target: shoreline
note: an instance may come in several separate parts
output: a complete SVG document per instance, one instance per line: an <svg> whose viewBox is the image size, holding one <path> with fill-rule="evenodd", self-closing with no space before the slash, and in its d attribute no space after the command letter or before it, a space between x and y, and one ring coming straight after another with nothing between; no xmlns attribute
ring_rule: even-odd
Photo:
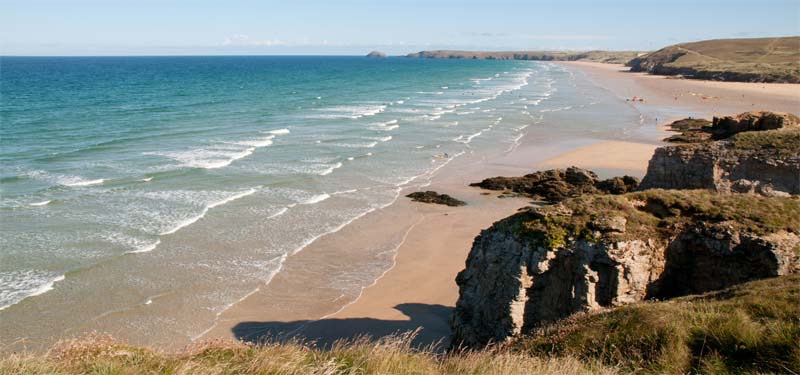
<svg viewBox="0 0 800 375"><path fill-rule="evenodd" d="M101 331L131 343L178 351L196 342L219 339L256 342L266 339L273 341L294 336L327 348L339 339L352 340L363 336L378 337L419 329L414 346L435 346L440 350L448 345L450 333L449 320L459 292L454 279L463 266L477 234L534 202L522 197L498 199L498 194L467 185L493 176L519 176L538 170L576 166L592 170L602 178L624 175L643 176L654 149L667 137L666 123L689 116L731 115L750 110L754 100L764 110L789 111L800 99L800 85L784 85L774 94L762 91L761 84L751 84L707 82L708 86L697 90L697 82L620 71L621 65L578 62L556 62L571 76L562 82L568 93L585 95L587 104L573 106L586 109L572 112L573 105L556 108L563 113L543 120L542 109L537 119L525 110L533 122L518 118L509 123L518 131L530 126L510 143L486 143L480 148L467 147L436 168L397 185L396 194L390 202L372 207L342 224L303 243L298 249L281 257L280 266L268 279L231 302L211 311L210 319L186 315L182 319L190 328L144 342L121 325ZM433 190L468 202L466 207L450 207L414 202L404 196L409 192ZM757 98L744 100L729 92L742 85ZM712 102L690 94L698 90L718 96ZM144 299L140 306L150 305L159 294ZM625 100L632 95L646 98L643 102ZM686 98L674 99L675 92L686 92ZM669 81L663 88L659 80Z"/></svg>
<svg viewBox="0 0 800 375"><path fill-rule="evenodd" d="M379 225L386 217L407 218L393 225L405 235L395 250L393 265L368 285L352 300L330 312L315 316L309 311L295 315L288 308L285 314L261 313L262 306L282 302L256 292L222 314L215 325L202 338L233 338L246 339L265 332L293 332L327 346L338 339L352 339L362 335L379 336L422 327L414 344L446 346L449 335L449 313L459 295L454 275L462 269L474 237L493 222L508 216L529 203L526 199L497 199L494 192L487 194L466 184L497 175L521 175L539 169L562 168L574 165L594 170L603 177L626 173L642 178L653 151L669 133L664 128L670 121L690 115L699 116L727 115L752 110L757 101L765 110L788 111L800 101L800 85L782 84L756 84L672 79L640 73L621 72L622 65L581 62L556 62L585 75L587 79L622 99L634 96L644 97L646 101L629 103L643 116L640 130L623 139L611 140L595 139L577 140L552 146L557 150L550 155L524 136L516 148L493 159L468 162L457 159L439 172L425 189L448 194L468 202L468 206L455 208L411 202L403 197L412 189L404 189L392 204L355 220L351 226L309 245L300 255L313 253L319 248L336 248L336 242L360 239L364 226ZM711 101L690 93L700 89L717 98ZM740 89L755 97L730 95ZM775 85L783 87L774 94L770 89Z"/></svg>

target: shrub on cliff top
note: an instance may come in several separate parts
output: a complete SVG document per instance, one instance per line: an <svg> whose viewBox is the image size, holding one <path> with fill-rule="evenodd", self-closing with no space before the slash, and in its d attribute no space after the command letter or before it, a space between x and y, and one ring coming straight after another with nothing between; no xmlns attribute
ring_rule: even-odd
<svg viewBox="0 0 800 375"><path fill-rule="evenodd" d="M558 204L536 208L529 212L518 214L519 233L542 246L552 248L564 246L569 240L606 241L610 242L633 239L643 239L666 240L676 233L678 228L687 225L725 223L732 229L762 235L783 230L800 234L800 200L794 198L770 197L742 194L723 195L704 190L669 190L653 189L618 196L606 195L586 195L566 200Z"/></svg>
<svg viewBox="0 0 800 375"><path fill-rule="evenodd" d="M794 128L783 130L774 130L759 132L745 132L736 134L733 138L732 143L734 149L743 150L774 150L783 156L791 156L800 157L800 128Z"/></svg>

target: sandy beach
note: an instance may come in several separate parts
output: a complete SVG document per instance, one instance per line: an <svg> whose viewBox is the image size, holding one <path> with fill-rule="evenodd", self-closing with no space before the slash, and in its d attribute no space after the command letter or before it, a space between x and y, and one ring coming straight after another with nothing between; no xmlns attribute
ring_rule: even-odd
<svg viewBox="0 0 800 375"><path fill-rule="evenodd" d="M643 177L652 152L666 135L663 125L678 117L730 114L751 110L796 111L800 98L800 85L711 82L674 79L625 72L620 64L562 63L602 87L622 101L637 96L645 100L629 103L642 113L643 124L650 124L623 139L585 139L549 145L524 137L519 147L512 152L481 160L467 158L457 159L438 173L426 189L449 194L468 203L465 207L449 207L411 202L402 195L394 204L366 215L340 231L320 239L301 252L289 257L280 273L268 285L237 303L220 315L215 326L197 339L232 338L255 341L287 333L300 335L323 344L364 335L376 337L421 328L417 343L446 345L449 334L449 317L459 293L454 278L463 267L474 237L494 222L531 203L523 198L502 199L466 185L486 177L501 175L520 175L540 169L567 167L573 165L595 170L603 177L622 173ZM365 242L378 244L388 238L401 239L399 248L386 250L395 252L394 266L356 296L342 296L332 287L313 277L315 273L332 273L359 258L358 247ZM319 259L336 259L341 264L320 264ZM323 299L325 303L308 303L310 298Z"/></svg>

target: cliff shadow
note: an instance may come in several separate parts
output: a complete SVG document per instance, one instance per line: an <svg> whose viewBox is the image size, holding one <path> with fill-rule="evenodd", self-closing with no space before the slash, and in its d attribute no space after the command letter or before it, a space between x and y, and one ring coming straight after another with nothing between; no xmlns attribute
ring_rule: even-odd
<svg viewBox="0 0 800 375"><path fill-rule="evenodd" d="M361 338L373 341L389 336L419 330L412 342L412 347L419 348L434 347L436 351L443 351L449 343L450 331L449 320L454 308L436 304L407 303L396 305L395 309L407 316L409 320L387 320L368 318L354 318L292 321L288 322L240 322L231 329L237 339L252 343L299 341L310 343L321 349L328 349L338 340L350 341Z"/></svg>

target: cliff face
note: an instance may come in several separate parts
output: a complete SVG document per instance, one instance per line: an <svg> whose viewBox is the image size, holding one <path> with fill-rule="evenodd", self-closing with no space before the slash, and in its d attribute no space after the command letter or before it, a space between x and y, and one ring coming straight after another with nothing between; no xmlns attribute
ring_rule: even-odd
<svg viewBox="0 0 800 375"><path fill-rule="evenodd" d="M652 298L667 298L723 288L750 280L794 273L800 268L798 253L800 246L800 203L790 198L766 198L750 195L719 195L704 191L672 191L655 190L616 196L593 195L569 199L557 204L514 215L497 223L476 238L465 268L456 278L461 292L452 320L453 345L474 348L503 341L518 333L530 332L543 324L580 312L627 304Z"/></svg>
<svg viewBox="0 0 800 375"><path fill-rule="evenodd" d="M739 133L730 139L711 143L677 145L658 148L649 162L647 173L639 187L640 190L656 188L673 189L709 189L723 193L735 192L774 195L800 194L800 129L794 129Z"/></svg>

